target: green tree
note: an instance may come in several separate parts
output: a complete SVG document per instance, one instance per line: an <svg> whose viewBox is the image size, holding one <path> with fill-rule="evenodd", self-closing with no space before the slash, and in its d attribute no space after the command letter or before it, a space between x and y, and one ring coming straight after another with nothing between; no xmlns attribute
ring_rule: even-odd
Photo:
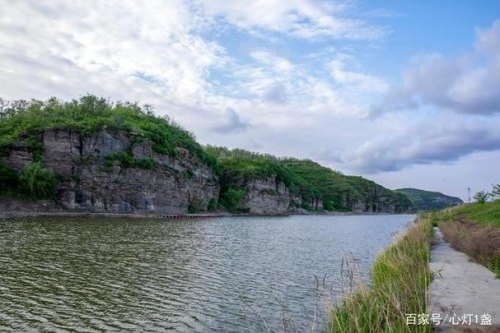
<svg viewBox="0 0 500 333"><path fill-rule="evenodd" d="M52 198L55 194L58 183L56 176L52 170L47 168L44 168L41 162L34 162L25 166L21 172L19 179L22 190L27 197L37 199Z"/></svg>
<svg viewBox="0 0 500 333"><path fill-rule="evenodd" d="M227 210L232 211L236 211L240 209L240 205L243 198L245 194L245 191L241 189L230 188L224 192L221 196L221 203Z"/></svg>
<svg viewBox="0 0 500 333"><path fill-rule="evenodd" d="M483 190L478 192L474 195L474 200L478 203L485 203L490 195L491 194L487 192Z"/></svg>
<svg viewBox="0 0 500 333"><path fill-rule="evenodd" d="M500 200L500 184L492 184L492 189L491 196L495 198L499 198Z"/></svg>

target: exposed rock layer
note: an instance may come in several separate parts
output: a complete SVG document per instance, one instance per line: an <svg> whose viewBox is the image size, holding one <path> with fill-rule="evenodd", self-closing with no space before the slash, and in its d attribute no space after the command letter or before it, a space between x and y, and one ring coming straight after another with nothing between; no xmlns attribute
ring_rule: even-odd
<svg viewBox="0 0 500 333"><path fill-rule="evenodd" d="M199 161L186 150L178 147L176 157L154 153L149 142L135 142L134 137L121 132L101 131L91 136L86 136L70 130L47 130L40 137L43 147L43 161L46 166L54 170L61 180L57 198L64 208L71 210L81 210L99 212L151 212L175 214L187 213L188 208L198 211L206 210L211 200L217 201L220 190L217 177L213 170ZM135 159L152 159L156 167L151 170L135 167L125 167L106 158L113 154L127 152ZM25 165L33 160L33 155L24 147L14 147L8 155L2 158L5 163L15 169L20 170Z"/></svg>
<svg viewBox="0 0 500 333"><path fill-rule="evenodd" d="M60 180L57 197L60 207L68 211L124 213L143 213L178 214L204 211L218 206L221 185L215 171L183 148L176 148L174 156L156 153L152 148L151 142L127 132L102 130L92 135L84 135L80 132L66 129L44 131L39 137L41 145L41 159L45 166L54 170ZM275 176L264 178L253 177L238 179L238 184L233 184L236 188L243 189L245 193L240 203L241 210L251 214L266 215L284 215L308 210L323 211L324 204L320 197L310 195L303 197L291 194L289 188ZM384 213L397 213L407 211L409 207L400 207L392 196L388 196L389 190L378 185L367 190L362 199L342 194L342 206L354 212ZM27 145L18 144L12 146L9 152L0 158L5 164L19 171L26 165L38 157ZM133 161L147 161L150 168L135 162L128 165L113 157L118 154L124 154Z"/></svg>

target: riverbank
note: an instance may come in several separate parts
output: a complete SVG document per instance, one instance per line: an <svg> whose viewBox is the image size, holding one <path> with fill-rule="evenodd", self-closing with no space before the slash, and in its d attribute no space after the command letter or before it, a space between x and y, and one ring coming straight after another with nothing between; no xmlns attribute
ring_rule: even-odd
<svg viewBox="0 0 500 333"><path fill-rule="evenodd" d="M237 212L230 212L223 210L218 210L211 212L204 212L189 214L158 213L154 212L144 212L122 213L66 210L57 204L52 200L39 200L34 202L17 199L10 199L0 198L0 219L30 217L74 217L97 218L103 217L116 218L169 218L173 219L182 218L199 218L222 217L235 217L239 216L243 217L274 216L313 215L338 216L367 215L386 215L391 213L356 212L336 211L324 211L290 210L288 214L261 214ZM393 213L390 215L405 214L409 213Z"/></svg>
<svg viewBox="0 0 500 333"><path fill-rule="evenodd" d="M500 200L490 203L465 205L438 212L420 215L411 227L392 245L379 255L372 268L372 287L360 283L355 292L347 296L343 302L332 311L326 332L431 332L435 329L441 332L500 332L498 324L500 304L500 281L492 272L499 276L500 250ZM437 225L444 233L435 227L434 237L432 227Z"/></svg>
<svg viewBox="0 0 500 333"><path fill-rule="evenodd" d="M432 235L432 223L428 216L421 215L405 233L399 236L399 239L380 254L372 267L372 288L364 284L359 284L355 292L346 296L343 302L333 309L326 330L328 332L430 332L430 325L418 325L418 318L427 312L428 297L427 289L431 279L431 273L429 268L430 246ZM415 325L408 325L408 314L411 320L415 319Z"/></svg>

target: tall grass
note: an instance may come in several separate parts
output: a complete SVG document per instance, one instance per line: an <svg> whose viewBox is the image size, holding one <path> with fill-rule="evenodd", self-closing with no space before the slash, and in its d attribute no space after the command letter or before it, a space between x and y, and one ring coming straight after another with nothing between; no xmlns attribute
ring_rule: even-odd
<svg viewBox="0 0 500 333"><path fill-rule="evenodd" d="M330 320L325 332L431 332L431 325L407 325L407 314L427 314L427 288L431 278L431 274L428 264L430 256L430 245L432 237L432 222L427 216L419 216L416 222L397 241L378 256L372 268L372 288L364 284L359 285L356 291L348 295L342 303L332 310Z"/></svg>

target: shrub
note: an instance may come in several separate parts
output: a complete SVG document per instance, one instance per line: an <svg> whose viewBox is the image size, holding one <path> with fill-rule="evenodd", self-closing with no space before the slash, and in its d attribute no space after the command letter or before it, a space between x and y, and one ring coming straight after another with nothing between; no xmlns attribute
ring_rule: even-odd
<svg viewBox="0 0 500 333"><path fill-rule="evenodd" d="M23 194L29 198L38 199L50 198L54 196L58 185L58 181L54 173L51 169L44 168L41 162L34 162L25 166L20 175L19 180Z"/></svg>
<svg viewBox="0 0 500 333"><path fill-rule="evenodd" d="M221 203L227 210L232 211L236 211L241 210L240 208L241 200L243 199L245 192L244 190L240 189L228 188L221 196Z"/></svg>
<svg viewBox="0 0 500 333"><path fill-rule="evenodd" d="M140 168L151 170L157 169L156 168L156 162L154 159L150 158L142 158L140 159L135 159L134 162L134 166Z"/></svg>
<svg viewBox="0 0 500 333"><path fill-rule="evenodd" d="M122 152L113 153L107 156L106 157L106 166L111 167L114 161L118 161L123 168L130 168L135 167L145 169L154 170L157 165L155 160L151 158L145 158L135 159L129 152L125 151L120 151Z"/></svg>
<svg viewBox="0 0 500 333"><path fill-rule="evenodd" d="M17 171L9 167L2 162L0 160L0 193L3 193L14 190L18 187L19 181L19 175Z"/></svg>
<svg viewBox="0 0 500 333"><path fill-rule="evenodd" d="M131 167L134 165L134 159L128 152L124 151L121 152L113 153L107 156L106 157L106 162L107 166L112 166L112 165L114 161L118 161L122 167L126 168Z"/></svg>
<svg viewBox="0 0 500 333"><path fill-rule="evenodd" d="M210 200L208 204L207 210L210 211L215 211L217 208L217 200L213 198L211 199Z"/></svg>

